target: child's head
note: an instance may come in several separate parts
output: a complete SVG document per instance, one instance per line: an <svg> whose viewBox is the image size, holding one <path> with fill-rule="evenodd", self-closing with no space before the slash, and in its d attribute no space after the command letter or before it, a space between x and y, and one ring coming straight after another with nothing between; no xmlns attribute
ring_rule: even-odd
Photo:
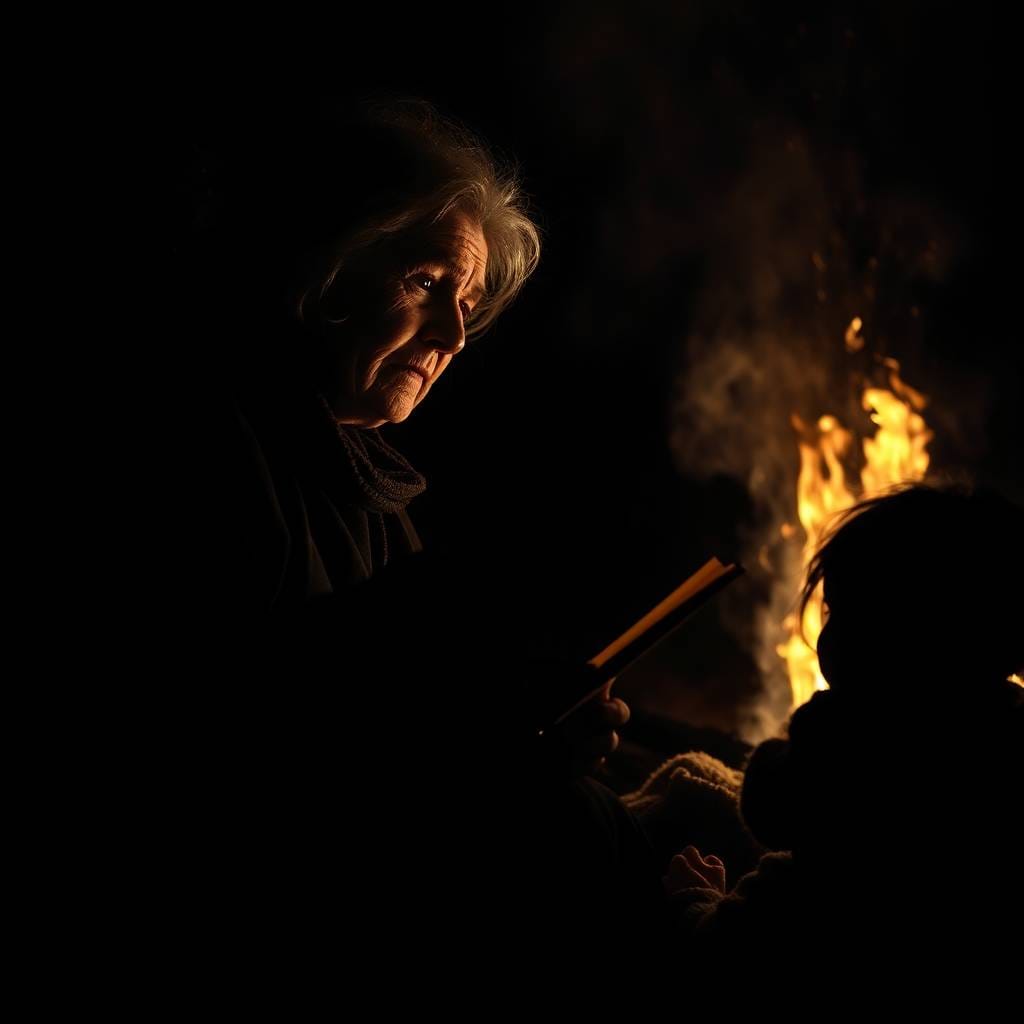
<svg viewBox="0 0 1024 1024"><path fill-rule="evenodd" d="M823 580L827 617L817 645L822 673L834 690L888 688L894 684L962 687L982 681L1004 679L1024 666L1024 510L991 492L921 485L910 485L856 505L842 516L811 562L800 611Z"/></svg>

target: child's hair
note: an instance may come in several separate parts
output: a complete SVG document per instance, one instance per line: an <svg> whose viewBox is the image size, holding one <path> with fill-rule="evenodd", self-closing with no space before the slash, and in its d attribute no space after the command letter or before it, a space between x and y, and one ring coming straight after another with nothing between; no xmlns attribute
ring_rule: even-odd
<svg viewBox="0 0 1024 1024"><path fill-rule="evenodd" d="M842 599L841 608L854 609L863 622L872 622L866 645L878 645L896 636L902 644L916 647L913 657L958 670L968 666L978 675L1004 678L1022 669L1024 658L1024 509L991 491L956 485L908 484L861 502L840 515L811 561L800 601L800 618L820 582Z"/></svg>

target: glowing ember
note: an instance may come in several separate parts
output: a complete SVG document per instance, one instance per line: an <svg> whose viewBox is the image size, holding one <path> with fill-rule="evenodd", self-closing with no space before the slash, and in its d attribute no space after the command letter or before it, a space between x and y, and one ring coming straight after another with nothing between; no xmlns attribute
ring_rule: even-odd
<svg viewBox="0 0 1024 1024"><path fill-rule="evenodd" d="M855 317L851 322L845 334L845 341L846 347L849 352L853 352L860 351L864 346L864 339L860 334L863 323L860 317Z"/></svg>
<svg viewBox="0 0 1024 1024"><path fill-rule="evenodd" d="M844 459L854 443L854 434L843 428L834 416L824 415L810 428L795 413L791 421L797 433L801 465L797 488L797 513L805 534L802 563L804 569L817 548L825 528L835 514L898 483L923 479L929 464L927 445L933 436L920 413L928 399L899 379L899 363L887 358L890 388L866 387L861 402L878 428L874 436L862 440L865 463L856 492L847 486ZM823 624L822 596L820 586L805 610L802 627L795 612L789 615L782 624L789 634L787 641L776 648L778 653L787 663L794 708L807 701L815 691L828 686L821 674L814 648ZM847 349L854 351L864 344L859 334L863 322L855 317L846 334ZM786 539L794 532L788 523L781 532ZM854 348L851 337L861 343Z"/></svg>

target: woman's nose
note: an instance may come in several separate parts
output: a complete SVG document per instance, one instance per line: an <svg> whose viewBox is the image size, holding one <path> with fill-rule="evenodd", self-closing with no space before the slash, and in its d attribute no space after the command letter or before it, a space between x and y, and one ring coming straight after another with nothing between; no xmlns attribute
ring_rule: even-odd
<svg viewBox="0 0 1024 1024"><path fill-rule="evenodd" d="M461 309L457 303L446 303L441 307L436 309L425 325L422 337L424 342L441 353L453 355L464 349L466 339Z"/></svg>

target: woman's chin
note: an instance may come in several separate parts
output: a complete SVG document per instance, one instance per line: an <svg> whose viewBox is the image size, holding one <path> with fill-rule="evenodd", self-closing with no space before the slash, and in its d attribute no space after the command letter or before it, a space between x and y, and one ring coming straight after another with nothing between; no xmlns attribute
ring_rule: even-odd
<svg viewBox="0 0 1024 1024"><path fill-rule="evenodd" d="M415 396L403 390L399 392L393 392L387 395L384 400L380 403L375 411L380 414L381 422L374 425L381 425L385 423L400 423L409 417L416 405Z"/></svg>

